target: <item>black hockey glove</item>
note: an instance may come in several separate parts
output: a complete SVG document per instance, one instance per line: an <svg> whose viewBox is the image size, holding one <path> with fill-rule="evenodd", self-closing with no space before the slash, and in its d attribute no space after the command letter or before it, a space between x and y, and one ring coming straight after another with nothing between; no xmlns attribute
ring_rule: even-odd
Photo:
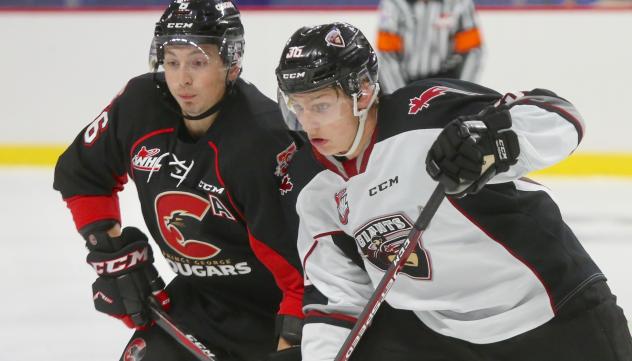
<svg viewBox="0 0 632 361"><path fill-rule="evenodd" d="M151 325L151 317L148 309L149 297L154 297L167 312L170 305L170 299L164 290L165 284L154 267L152 250L145 235L135 227L127 227L122 230L122 234L118 237L109 237L107 231L111 225L105 226L89 226L81 232L86 240L86 245L90 251L87 257L87 263L93 267L99 276L92 286L95 308L99 311L122 320L128 327L136 329L143 329Z"/></svg>
<svg viewBox="0 0 632 361"><path fill-rule="evenodd" d="M426 160L426 168L431 177L444 185L446 193L459 197L477 192L496 174L507 171L511 165L515 164L520 153L519 144L516 134L511 129L512 122L509 110L491 107L477 115L459 117L448 124L439 135L429 150Z"/></svg>

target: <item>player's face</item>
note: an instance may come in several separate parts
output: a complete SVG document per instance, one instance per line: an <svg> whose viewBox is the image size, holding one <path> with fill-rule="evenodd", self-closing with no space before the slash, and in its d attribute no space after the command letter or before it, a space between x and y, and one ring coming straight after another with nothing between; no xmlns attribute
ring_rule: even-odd
<svg viewBox="0 0 632 361"><path fill-rule="evenodd" d="M202 113L214 105L223 97L226 87L225 83L226 79L227 69L219 56L217 47L213 45L202 45L198 47L191 45L174 45L165 47L164 64L166 82L171 93L178 103L185 114L194 116Z"/></svg>
<svg viewBox="0 0 632 361"><path fill-rule="evenodd" d="M333 155L346 152L351 146L358 127L358 120L353 114L353 104L351 98L333 87L329 87L324 89L312 92L290 94L288 103L306 133L310 141L319 153L326 155Z"/></svg>

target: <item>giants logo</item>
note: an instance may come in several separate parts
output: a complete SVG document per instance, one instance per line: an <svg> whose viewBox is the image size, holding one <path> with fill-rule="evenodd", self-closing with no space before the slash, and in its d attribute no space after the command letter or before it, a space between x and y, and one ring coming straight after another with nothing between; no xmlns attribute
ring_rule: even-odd
<svg viewBox="0 0 632 361"><path fill-rule="evenodd" d="M161 166L159 161L161 157L156 157L157 154L161 152L159 148L148 149L143 145L136 155L133 156L132 161L132 167L137 170L144 171L155 171L159 170Z"/></svg>
<svg viewBox="0 0 632 361"><path fill-rule="evenodd" d="M335 194L335 199L337 207L340 222L343 224L347 224L348 222L349 208L347 198L347 190L345 187L344 189Z"/></svg>
<svg viewBox="0 0 632 361"><path fill-rule="evenodd" d="M434 99L445 94L446 92L450 92L468 95L479 95L476 93L469 92L442 86L436 86L426 90L418 97L414 97L409 100L409 115L414 115L425 108L427 108L431 105L429 103Z"/></svg>
<svg viewBox="0 0 632 361"><path fill-rule="evenodd" d="M339 29L338 28L334 28L325 36L325 40L327 44L328 45L336 47L344 48L346 45L342 36Z"/></svg>
<svg viewBox="0 0 632 361"><path fill-rule="evenodd" d="M155 205L156 218L162 238L168 246L181 255L188 258L201 260L211 258L217 255L222 250L217 247L201 239L201 222L208 212L212 207L211 203L203 198L196 195L182 192L166 192L156 196Z"/></svg>
<svg viewBox="0 0 632 361"><path fill-rule="evenodd" d="M354 238L369 262L382 271L386 271L396 256L401 246L406 240L409 233L413 226L411 221L404 214L394 214L385 216L372 220L364 225L354 232ZM428 253L424 250L419 242L417 246L406 262L401 272L406 275L414 279L431 279L431 273L430 262Z"/></svg>

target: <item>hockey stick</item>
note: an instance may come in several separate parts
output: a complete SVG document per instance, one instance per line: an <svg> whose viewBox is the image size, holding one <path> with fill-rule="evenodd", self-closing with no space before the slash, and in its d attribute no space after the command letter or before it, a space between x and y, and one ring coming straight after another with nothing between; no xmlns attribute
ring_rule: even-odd
<svg viewBox="0 0 632 361"><path fill-rule="evenodd" d="M347 337L336 357L334 361L347 361L360 340L370 325L372 320L395 281L399 273L419 242L423 232L428 226L431 220L445 197L444 187L440 184L438 184L428 201L425 207L420 214L407 238L398 251L396 256L374 291L362 312L359 316L353 328Z"/></svg>
<svg viewBox="0 0 632 361"><path fill-rule="evenodd" d="M219 361L212 352L192 335L179 328L168 314L159 306L153 297L150 297L149 307L153 321L163 330L182 346L199 361Z"/></svg>

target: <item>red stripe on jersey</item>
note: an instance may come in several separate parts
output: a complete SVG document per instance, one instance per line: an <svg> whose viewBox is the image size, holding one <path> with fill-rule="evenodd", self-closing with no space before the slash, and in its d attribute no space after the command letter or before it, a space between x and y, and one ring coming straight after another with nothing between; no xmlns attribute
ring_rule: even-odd
<svg viewBox="0 0 632 361"><path fill-rule="evenodd" d="M334 231L326 232L318 234L313 237L315 239L321 238L326 236L330 236L336 234L343 234L345 233L341 230L336 230Z"/></svg>
<svg viewBox="0 0 632 361"><path fill-rule="evenodd" d="M318 162L319 162L328 169L333 172L339 175L346 181L348 180L348 179L347 175L342 173L335 165L324 156L320 153L314 148L312 147L311 149L313 154Z"/></svg>
<svg viewBox="0 0 632 361"><path fill-rule="evenodd" d="M365 172L367 164L373 149L374 145L376 141L378 131L378 127L377 124L374 130L369 144L364 152L363 158L362 161L359 172L361 173Z"/></svg>
<svg viewBox="0 0 632 361"><path fill-rule="evenodd" d="M306 318L311 317L321 317L328 318L345 321L347 322L351 322L355 324L357 322L357 318L345 314L333 313L326 313L318 311L312 310L307 312L305 316Z"/></svg>
<svg viewBox="0 0 632 361"><path fill-rule="evenodd" d="M215 169L216 175L220 184L226 191L227 197L233 208L244 223L247 223L244 215L240 209L233 200L233 199L221 175L219 164L219 152L217 146L211 141L207 142L214 151L215 155Z"/></svg>
<svg viewBox="0 0 632 361"><path fill-rule="evenodd" d="M79 230L89 224L102 220L108 220L113 219L120 223L121 220L118 196L116 192L108 196L76 196L65 199L67 206L71 211L76 228Z"/></svg>
<svg viewBox="0 0 632 361"><path fill-rule="evenodd" d="M358 170L356 166L356 160L355 158L353 159L348 159L341 162L342 165L345 171L349 177L352 177L358 174Z"/></svg>
<svg viewBox="0 0 632 361"><path fill-rule="evenodd" d="M318 234L313 237L314 241L314 242L306 254L304 258L302 266L303 266L303 270L305 270L306 261L314 250L318 243L318 239L324 237L328 236L332 236L335 234L344 234L344 232L340 230L326 232Z"/></svg>
<svg viewBox="0 0 632 361"><path fill-rule="evenodd" d="M552 312L557 315L557 312L550 288L533 265L528 262L523 258L514 252L509 248L501 241L488 232L484 227L477 222L471 217L461 208L458 205L452 198L448 197L447 198L454 207L458 211L464 216L491 239L500 245L511 255L522 263L531 270L531 271L541 283L547 293L551 307Z"/></svg>
<svg viewBox="0 0 632 361"><path fill-rule="evenodd" d="M302 265L304 271L306 274L306 263L309 257L315 249L318 244L318 241L315 236L315 238L314 243L311 245L309 249L304 258Z"/></svg>
<svg viewBox="0 0 632 361"><path fill-rule="evenodd" d="M291 315L296 317L303 318L302 305L303 295L304 291L303 286L303 278L299 271L294 267L281 255L274 250L268 245L255 238L248 229L248 234L251 248L257 257L271 272L279 288L283 292L283 296L278 313L282 315Z"/></svg>
<svg viewBox="0 0 632 361"><path fill-rule="evenodd" d="M149 138L160 134L174 132L175 128L165 128L167 129L162 129L151 132L143 136L133 143L132 147L130 149L130 158L133 158L133 154L135 149L140 143Z"/></svg>

